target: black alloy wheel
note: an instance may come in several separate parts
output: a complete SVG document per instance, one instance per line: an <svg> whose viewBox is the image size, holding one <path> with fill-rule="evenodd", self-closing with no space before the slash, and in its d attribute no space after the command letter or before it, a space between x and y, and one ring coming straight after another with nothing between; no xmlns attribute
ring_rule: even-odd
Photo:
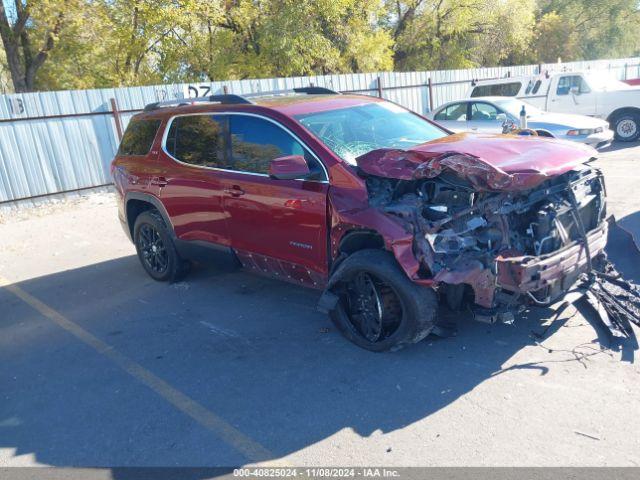
<svg viewBox="0 0 640 480"><path fill-rule="evenodd" d="M378 279L371 273L360 270L346 286L347 314L351 324L357 332L369 342L373 343L378 342L388 337L396 331L400 324L402 317L402 308L397 296L390 287Z"/></svg>
<svg viewBox="0 0 640 480"><path fill-rule="evenodd" d="M149 224L144 224L140 227L138 239L138 247L142 255L142 259L146 267L150 270L159 275L163 275L167 270L169 263L168 253L160 235L156 228Z"/></svg>
<svg viewBox="0 0 640 480"><path fill-rule="evenodd" d="M433 289L413 282L400 267L392 253L384 250L366 249L352 253L340 263L329 279L327 289L336 299L335 305L329 311L331 319L344 336L356 345L371 351L380 352L398 349L410 344L418 342L427 336L434 328L438 306L437 295Z"/></svg>
<svg viewBox="0 0 640 480"><path fill-rule="evenodd" d="M137 253L140 261L146 272L154 279L158 281L168 281L173 282L178 281L186 275L190 268L190 263L182 258L178 253L173 240L172 232L160 214L154 210L143 212L136 218L133 235Z"/></svg>

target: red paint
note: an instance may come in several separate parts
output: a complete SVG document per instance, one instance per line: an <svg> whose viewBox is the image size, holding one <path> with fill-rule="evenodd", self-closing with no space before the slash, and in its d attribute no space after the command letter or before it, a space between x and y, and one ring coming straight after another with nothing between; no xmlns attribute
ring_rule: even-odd
<svg viewBox="0 0 640 480"><path fill-rule="evenodd" d="M244 265L256 271L321 289L328 278L330 267L337 256L340 240L352 230L365 230L377 232L408 276L420 284L429 285L435 280L418 276L420 265L413 252L414 237L396 219L369 205L365 182L353 168L342 161L294 119L294 115L381 101L377 98L350 95L332 96L315 95L276 98L249 105L198 104L146 112L135 117L161 119L162 123L149 155L141 157L116 156L112 164L112 174L121 200L120 207L121 217L126 218L126 201L134 194L146 194L161 205L178 239L228 246L236 251ZM435 176L445 170L451 170L468 179L479 188L508 189L530 188L551 176L565 172L594 155L595 151L577 144L534 138L458 134L421 145L407 151L377 151L360 158L360 167L368 173L398 178L415 178ZM177 114L229 112L251 113L270 118L290 130L312 150L328 170L329 182L273 179L267 176L196 167L177 162L162 150L161 141L168 119ZM274 164L273 168L290 171L300 166L290 157L280 165Z"/></svg>
<svg viewBox="0 0 640 480"><path fill-rule="evenodd" d="M358 165L368 174L408 180L422 178L434 178L448 169L469 180L476 188L484 190L517 190L533 188L552 176L564 173L595 156L597 151L586 145L535 137L497 135L479 135L459 133L426 143L406 151L389 149L373 151L357 159Z"/></svg>

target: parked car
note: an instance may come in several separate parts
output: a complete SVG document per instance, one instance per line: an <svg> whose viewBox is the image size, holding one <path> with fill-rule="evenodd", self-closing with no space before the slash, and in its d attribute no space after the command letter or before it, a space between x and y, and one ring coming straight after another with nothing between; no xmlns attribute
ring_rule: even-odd
<svg viewBox="0 0 640 480"><path fill-rule="evenodd" d="M446 333L446 326L438 322L439 299L456 309L468 304L477 320L510 322L524 304L547 304L564 295L585 271L602 262L607 230L603 177L597 169L585 164L597 153L589 146L544 138L497 135L450 134L432 122L397 105L374 97L336 94L316 87L285 94L244 97L229 95L152 104L131 119L111 168L123 228L133 241L143 268L156 281L176 281L187 273L192 262L222 253L230 255L248 270L322 291L318 307L328 312L340 331L357 345L375 351L394 349L419 341L431 332Z"/></svg>
<svg viewBox="0 0 640 480"><path fill-rule="evenodd" d="M580 114L605 119L615 133L616 139L622 141L634 141L640 138L640 86L632 86L612 78L604 72L546 72L540 75L527 77L512 77L499 79L474 81L466 93L468 98L492 96L501 96L516 97L549 112Z"/></svg>
<svg viewBox="0 0 640 480"><path fill-rule="evenodd" d="M541 136L550 137L580 142L598 148L604 148L612 142L614 134L606 121L581 115L552 113L543 111L530 104L514 98L504 97L479 97L471 99L449 102L429 113L427 117L450 130L457 132L468 131L480 133L501 133L505 124L509 124L517 127L520 122L520 112L525 108L528 128L534 130Z"/></svg>

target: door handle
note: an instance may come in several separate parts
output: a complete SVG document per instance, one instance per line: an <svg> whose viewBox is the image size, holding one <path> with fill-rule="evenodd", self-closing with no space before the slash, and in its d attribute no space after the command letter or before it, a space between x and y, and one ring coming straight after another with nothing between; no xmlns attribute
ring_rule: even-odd
<svg viewBox="0 0 640 480"><path fill-rule="evenodd" d="M233 186L229 188L225 188L224 191L225 193L235 197L237 197L245 194L245 193L239 186L235 185L233 185Z"/></svg>
<svg viewBox="0 0 640 480"><path fill-rule="evenodd" d="M162 177L153 177L151 181L151 184L157 186L163 187L167 185L168 184L168 180L164 177L160 176Z"/></svg>

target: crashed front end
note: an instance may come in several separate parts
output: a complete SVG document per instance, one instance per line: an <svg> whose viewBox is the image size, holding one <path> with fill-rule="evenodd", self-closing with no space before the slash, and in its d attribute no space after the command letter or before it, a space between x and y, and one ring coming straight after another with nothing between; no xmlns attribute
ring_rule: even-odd
<svg viewBox="0 0 640 480"><path fill-rule="evenodd" d="M607 235L603 178L598 170L587 168L571 171L547 181L532 190L481 194L467 190L465 196L470 204L462 208L454 203L464 194L459 190L448 190L447 196L456 197L453 204L426 205L427 216L435 212L448 214L445 218L421 222L420 231L416 236L417 253L437 281L447 285L443 290L453 303L462 296L459 285L467 285L473 290L476 317L482 321L512 320L512 310L525 303L548 305L566 293L590 267L589 257L594 260L604 251ZM588 249L584 245L582 231L587 233Z"/></svg>
<svg viewBox="0 0 640 480"><path fill-rule="evenodd" d="M414 235L413 253L420 264L417 281L433 282L449 305L455 309L468 299L477 320L491 322L513 320L515 312L525 304L550 305L568 292L603 259L607 236L605 189L603 177L598 169L580 163L551 174L531 170L509 173L477 157L456 152L432 153L390 150L374 152L359 162L367 183L370 205L397 219Z"/></svg>

